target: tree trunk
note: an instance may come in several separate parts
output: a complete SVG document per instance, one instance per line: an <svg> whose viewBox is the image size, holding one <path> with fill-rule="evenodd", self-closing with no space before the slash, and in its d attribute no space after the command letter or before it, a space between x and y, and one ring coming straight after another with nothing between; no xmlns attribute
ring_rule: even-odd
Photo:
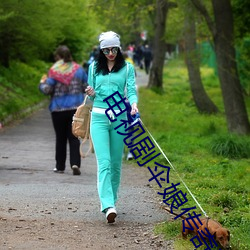
<svg viewBox="0 0 250 250"><path fill-rule="evenodd" d="M187 6L186 16L185 21L185 49L186 61L188 72L190 85L193 98L197 108L200 113L206 113L210 114L219 112L216 106L211 100L207 94L202 83L200 72L200 58L196 46L196 35L195 18L189 14L193 11L192 6Z"/></svg>
<svg viewBox="0 0 250 250"><path fill-rule="evenodd" d="M234 132L238 134L246 134L250 133L250 126L249 122L242 89L239 79L237 68L235 50L234 46L233 27L233 20L232 9L230 4L230 0L212 0L213 8L215 19L215 26L216 32L214 36L214 42L217 61L218 67L218 73L221 85L226 117L229 131Z"/></svg>
<svg viewBox="0 0 250 250"><path fill-rule="evenodd" d="M250 125L244 100L243 90L242 90L238 74L236 60L234 44L233 19L232 8L229 0L212 0L215 24L211 18L204 4L199 0L191 0L193 4L199 11L203 15L212 34L215 50L218 68L218 73L221 86L224 105L228 129L231 132L239 134L250 134Z"/></svg>
<svg viewBox="0 0 250 250"><path fill-rule="evenodd" d="M168 1L166 0L157 0L156 10L155 23L155 35L153 45L153 59L152 66L150 71L148 87L150 88L152 87L156 87L162 89L163 87L163 79L162 81L163 73L163 69L165 57L166 49L166 44L164 40L165 29L166 25L166 20L168 9Z"/></svg>

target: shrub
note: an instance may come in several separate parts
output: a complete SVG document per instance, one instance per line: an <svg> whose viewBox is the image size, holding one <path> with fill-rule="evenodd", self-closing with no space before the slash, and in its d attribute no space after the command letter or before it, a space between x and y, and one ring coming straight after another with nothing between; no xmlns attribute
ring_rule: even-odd
<svg viewBox="0 0 250 250"><path fill-rule="evenodd" d="M217 155L234 159L245 158L249 158L250 156L250 151L249 140L247 143L248 138L242 138L238 136L234 135L230 135L224 136L223 135L213 139L211 145L211 150L213 154Z"/></svg>

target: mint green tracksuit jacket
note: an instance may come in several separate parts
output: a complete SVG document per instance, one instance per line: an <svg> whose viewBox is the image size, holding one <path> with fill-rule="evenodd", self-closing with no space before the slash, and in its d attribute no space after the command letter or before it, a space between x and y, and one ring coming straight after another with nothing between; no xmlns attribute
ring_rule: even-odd
<svg viewBox="0 0 250 250"><path fill-rule="evenodd" d="M126 120L126 111L117 117L117 121L111 123L106 115L107 114L92 112L91 117L90 132L94 147L97 163L97 187L101 205L101 211L103 212L110 207L115 207L118 196L118 190L120 185L121 173L122 158L124 145L123 141L124 137L118 134L114 128L121 124L121 119ZM117 91L124 97L124 90L126 91L126 95L130 103L137 103L137 95L135 81L135 73L134 66L129 63L117 72L111 72L107 75L97 74L95 73L94 64L96 63L92 63L89 68L88 77L88 84L95 89L95 97L91 98L93 101L93 107L107 109L109 105L105 102L103 102L104 99ZM120 127L118 132L124 132L126 128Z"/></svg>

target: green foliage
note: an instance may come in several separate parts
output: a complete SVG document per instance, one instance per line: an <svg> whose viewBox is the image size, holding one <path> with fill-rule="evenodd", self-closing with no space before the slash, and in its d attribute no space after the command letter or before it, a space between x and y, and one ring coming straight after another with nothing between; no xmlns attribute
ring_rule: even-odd
<svg viewBox="0 0 250 250"><path fill-rule="evenodd" d="M34 1L30 0L23 1L7 0L0 1L0 9L3 15L0 21L0 64L7 66L12 59L18 59L24 62L28 62L39 59L47 60L51 59L51 56L56 47L61 44L65 44L71 49L74 59L82 61L84 56L87 56L92 47L96 43L95 16L92 10L87 8L89 1L84 0L76 1L65 1L61 0L53 1L36 0L34 9Z"/></svg>
<svg viewBox="0 0 250 250"><path fill-rule="evenodd" d="M237 207L236 201L236 197L229 192L224 192L226 191L215 194L211 197L209 203L213 206L221 207L222 209L225 208L233 209Z"/></svg>
<svg viewBox="0 0 250 250"><path fill-rule="evenodd" d="M210 121L208 125L209 126L206 126L202 132L203 135L206 136L212 135L216 133L217 131L216 125L215 125L214 121Z"/></svg>
<svg viewBox="0 0 250 250"><path fill-rule="evenodd" d="M246 95L250 96L250 84L249 80L250 76L250 33L248 36L238 41L237 54L237 60L239 73L240 77L241 84L243 87Z"/></svg>
<svg viewBox="0 0 250 250"><path fill-rule="evenodd" d="M32 107L39 103L46 98L39 92L38 88L38 84L41 77L44 72L46 72L49 66L43 62L39 61L34 61L31 67L23 63L12 61L8 70L4 67L0 67L0 121L2 122L11 115L18 117L22 111L28 108Z"/></svg>
<svg viewBox="0 0 250 250"><path fill-rule="evenodd" d="M185 29L184 31L185 27L184 25L185 21L185 17L188 15L195 19L196 25L196 32L197 40L200 41L209 39L211 36L209 32L208 28L203 18L198 11L195 10L194 5L193 7L191 1L182 0L178 0L173 2L177 4L177 8L170 8L168 12L167 23L166 27L165 38L166 42L173 44L177 44L184 39ZM207 1L204 3L209 11L211 11L212 10L211 3Z"/></svg>
<svg viewBox="0 0 250 250"><path fill-rule="evenodd" d="M140 37L140 33L145 30L147 30L149 38L150 41L154 35L153 29L153 25L155 12L155 1L151 0L144 0L138 1L128 0L118 1L114 0L110 1L102 0L92 0L92 5L96 9L94 10L97 15L98 23L102 24L104 30L113 30L121 35L122 45L124 49L127 44L134 42L138 43L143 42Z"/></svg>
<svg viewBox="0 0 250 250"><path fill-rule="evenodd" d="M165 233L164 234L166 240L170 240L176 237L176 235L180 234L180 230L181 228L179 224L179 221L175 221L177 222L168 223L168 222L159 223L155 228L154 232L157 234L161 233ZM170 225L166 226L167 223ZM166 229L167 227L167 231Z"/></svg>
<svg viewBox="0 0 250 250"><path fill-rule="evenodd" d="M232 6L234 18L235 29L235 33L237 38L243 38L249 35L250 17L250 13L247 11L246 10L250 8L250 2L247 0L232 0Z"/></svg>
<svg viewBox="0 0 250 250"><path fill-rule="evenodd" d="M250 142L249 138L243 138L235 135L220 135L222 136L217 137L219 136L214 137L214 138L211 143L211 149L214 154L225 157L238 159L236 158L250 158Z"/></svg>
<svg viewBox="0 0 250 250"><path fill-rule="evenodd" d="M178 6L177 8L171 8L168 12L166 27L165 38L166 41L171 44L175 44L183 38L184 26L184 15L182 5L183 4L179 2L181 1L177 1L179 5Z"/></svg>
<svg viewBox="0 0 250 250"><path fill-rule="evenodd" d="M183 179L202 207L211 218L217 220L230 230L232 236L231 241L232 249L236 250L245 250L250 243L247 233L249 229L249 174L250 158L241 158L245 155L237 153L238 158L231 158L219 155L214 155L211 150L211 146L216 139L221 138L227 139L232 138L235 144L241 149L249 147L249 137L246 136L242 137L227 134L227 127L223 113L212 115L202 115L198 113L193 103L191 92L189 88L187 72L184 65L183 61L177 60L173 60L168 62L164 70L164 92L160 94L154 91L143 88L139 89L139 96L143 96L139 102L139 108L142 120L154 137L173 166L170 171L169 179L171 183L181 183L177 188L187 194L188 201L182 208L197 206L196 213L201 213L197 205L179 179L178 175ZM180 232L181 220L177 220L159 224L156 228L156 233L161 233L168 239L174 239L175 249L182 250L187 249L192 249L193 245L190 241L179 240ZM206 90L218 107L223 110L222 98L218 80L212 69L205 67L201 67L202 79L205 85ZM161 164L169 166L169 164L163 156L159 156L158 160ZM155 183L157 191L163 192L163 188L171 186L166 183L161 190ZM176 212L180 213L180 207ZM162 196L157 197L162 200Z"/></svg>

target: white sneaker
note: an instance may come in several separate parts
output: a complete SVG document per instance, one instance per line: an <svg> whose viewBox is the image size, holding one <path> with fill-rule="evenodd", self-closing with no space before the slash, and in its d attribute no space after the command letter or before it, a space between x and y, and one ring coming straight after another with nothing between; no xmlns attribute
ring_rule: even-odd
<svg viewBox="0 0 250 250"><path fill-rule="evenodd" d="M127 155L127 160L132 160L133 158L133 156L131 152L130 151Z"/></svg>
<svg viewBox="0 0 250 250"><path fill-rule="evenodd" d="M108 223L114 223L115 221L116 215L117 217L117 213L116 209L111 207L112 208L108 208L106 212L106 216Z"/></svg>
<svg viewBox="0 0 250 250"><path fill-rule="evenodd" d="M61 170L57 170L57 168L55 168L52 170L56 173L63 173L65 172Z"/></svg>

